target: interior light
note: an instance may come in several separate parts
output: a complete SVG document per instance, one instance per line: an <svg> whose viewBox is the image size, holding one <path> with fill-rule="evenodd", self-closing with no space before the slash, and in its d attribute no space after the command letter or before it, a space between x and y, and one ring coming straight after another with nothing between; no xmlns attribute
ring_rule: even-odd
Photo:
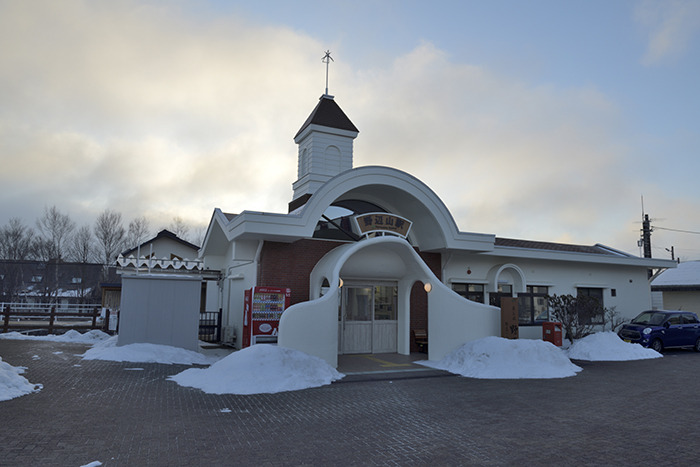
<svg viewBox="0 0 700 467"><path fill-rule="evenodd" d="M424 289L426 292L430 292L432 289L432 285L429 283L425 283L424 285Z"/></svg>
<svg viewBox="0 0 700 467"><path fill-rule="evenodd" d="M339 278L339 287L342 288L343 286L343 282L342 278Z"/></svg>

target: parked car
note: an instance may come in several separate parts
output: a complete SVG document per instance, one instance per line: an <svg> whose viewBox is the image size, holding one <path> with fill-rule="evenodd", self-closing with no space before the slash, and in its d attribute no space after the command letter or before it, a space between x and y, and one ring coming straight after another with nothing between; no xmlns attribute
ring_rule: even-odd
<svg viewBox="0 0 700 467"><path fill-rule="evenodd" d="M637 343L660 352L665 348L676 347L692 347L696 351L700 352L700 321L695 313L683 311L675 311L656 310L642 312L629 323L624 325L617 335L626 342Z"/></svg>

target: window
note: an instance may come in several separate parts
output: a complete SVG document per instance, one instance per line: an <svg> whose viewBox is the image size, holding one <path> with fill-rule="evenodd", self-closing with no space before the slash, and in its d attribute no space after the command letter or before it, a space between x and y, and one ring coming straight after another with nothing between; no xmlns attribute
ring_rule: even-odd
<svg viewBox="0 0 700 467"><path fill-rule="evenodd" d="M698 319L693 315L689 314L685 314L681 316L683 316L683 320L684 324L696 324L698 323Z"/></svg>
<svg viewBox="0 0 700 467"><path fill-rule="evenodd" d="M584 324L604 324L603 305L603 288L577 288L577 297L586 296L591 297L597 301L599 305L599 312L587 314L587 316L582 317Z"/></svg>
<svg viewBox="0 0 700 467"><path fill-rule="evenodd" d="M453 291L465 298L469 300L474 301L480 303L484 303L484 285L480 284L457 283L453 283L452 286Z"/></svg>
<svg viewBox="0 0 700 467"><path fill-rule="evenodd" d="M71 283L75 284L79 284L82 283L82 278L80 277L73 277L71 281Z"/></svg>
<svg viewBox="0 0 700 467"><path fill-rule="evenodd" d="M518 295L519 325L533 325L538 324L549 319L548 314L548 306L546 297L548 293L548 287L544 286L527 286L526 293L519 293Z"/></svg>
<svg viewBox="0 0 700 467"><path fill-rule="evenodd" d="M512 285L508 284L498 284L498 293L490 293L489 298L489 304L500 308L501 304L501 297L512 297Z"/></svg>
<svg viewBox="0 0 700 467"><path fill-rule="evenodd" d="M37 283L41 282L44 276L34 275L31 280L32 282Z"/></svg>

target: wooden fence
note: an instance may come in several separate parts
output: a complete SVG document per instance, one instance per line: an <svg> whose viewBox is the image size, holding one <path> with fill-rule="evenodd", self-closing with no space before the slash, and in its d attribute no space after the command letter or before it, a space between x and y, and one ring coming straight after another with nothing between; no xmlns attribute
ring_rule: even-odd
<svg viewBox="0 0 700 467"><path fill-rule="evenodd" d="M13 331L29 331L46 330L50 335L56 330L66 331L71 329L82 330L101 329L103 325L98 319L101 313L101 308L97 305L66 305L44 304L12 303L0 303L2 310L2 333Z"/></svg>

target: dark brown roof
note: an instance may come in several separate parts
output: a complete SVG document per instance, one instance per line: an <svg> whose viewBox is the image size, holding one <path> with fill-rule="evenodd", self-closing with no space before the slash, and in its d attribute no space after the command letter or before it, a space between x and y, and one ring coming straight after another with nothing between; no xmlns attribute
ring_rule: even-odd
<svg viewBox="0 0 700 467"><path fill-rule="evenodd" d="M496 237L495 242L496 246L555 251L605 255L618 256L612 251L597 245L591 246L566 244L547 242L523 240L516 239L500 238Z"/></svg>
<svg viewBox="0 0 700 467"><path fill-rule="evenodd" d="M224 215L227 219L229 221L233 220L234 218L238 216L238 214L228 213L223 213Z"/></svg>
<svg viewBox="0 0 700 467"><path fill-rule="evenodd" d="M312 124L349 131L360 132L350 120L334 100L331 96L323 95L314 109L295 136L295 139L305 129Z"/></svg>

